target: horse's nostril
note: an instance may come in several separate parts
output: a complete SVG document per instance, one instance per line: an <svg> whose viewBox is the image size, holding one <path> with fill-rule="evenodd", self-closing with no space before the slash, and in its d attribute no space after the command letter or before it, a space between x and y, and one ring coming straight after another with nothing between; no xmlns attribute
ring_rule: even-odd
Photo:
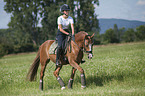
<svg viewBox="0 0 145 96"><path fill-rule="evenodd" d="M88 59L92 59L93 58L88 56Z"/></svg>
<svg viewBox="0 0 145 96"><path fill-rule="evenodd" d="M92 59L93 55L90 53L89 52L88 58L91 59Z"/></svg>

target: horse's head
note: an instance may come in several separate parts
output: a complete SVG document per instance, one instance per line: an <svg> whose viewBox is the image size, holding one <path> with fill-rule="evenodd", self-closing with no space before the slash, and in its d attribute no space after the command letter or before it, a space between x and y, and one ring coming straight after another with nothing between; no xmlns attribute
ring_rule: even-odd
<svg viewBox="0 0 145 96"><path fill-rule="evenodd" d="M92 35L88 35L88 33L84 31L80 31L82 32L77 32L79 33L75 34L75 41L79 47L80 49L84 49L84 51L88 54L88 58L91 59L92 59L93 55L92 53L93 47L93 40L94 34Z"/></svg>
<svg viewBox="0 0 145 96"><path fill-rule="evenodd" d="M93 41L94 33L91 37L91 35L86 35L84 39L84 49L88 55L88 58L91 59L92 59L93 55L92 53L93 47Z"/></svg>

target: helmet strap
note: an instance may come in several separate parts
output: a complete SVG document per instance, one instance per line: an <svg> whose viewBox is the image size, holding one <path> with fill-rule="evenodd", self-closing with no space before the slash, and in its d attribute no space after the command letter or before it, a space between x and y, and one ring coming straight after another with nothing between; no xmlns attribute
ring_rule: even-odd
<svg viewBox="0 0 145 96"><path fill-rule="evenodd" d="M63 13L63 15L69 16L67 14Z"/></svg>
<svg viewBox="0 0 145 96"><path fill-rule="evenodd" d="M64 13L67 17L69 15L67 15Z"/></svg>

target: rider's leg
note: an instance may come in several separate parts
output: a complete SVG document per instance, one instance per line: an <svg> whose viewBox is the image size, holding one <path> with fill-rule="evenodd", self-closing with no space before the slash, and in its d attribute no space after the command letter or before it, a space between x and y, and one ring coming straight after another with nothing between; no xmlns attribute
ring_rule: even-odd
<svg viewBox="0 0 145 96"><path fill-rule="evenodd" d="M62 50L60 46L58 46L56 54L56 65L58 66L62 64L60 64L60 60L61 50Z"/></svg>
<svg viewBox="0 0 145 96"><path fill-rule="evenodd" d="M62 46L63 40L67 37L64 35L57 35L58 43L58 48L56 54L56 65L58 66L62 65L60 63L60 57L62 53Z"/></svg>

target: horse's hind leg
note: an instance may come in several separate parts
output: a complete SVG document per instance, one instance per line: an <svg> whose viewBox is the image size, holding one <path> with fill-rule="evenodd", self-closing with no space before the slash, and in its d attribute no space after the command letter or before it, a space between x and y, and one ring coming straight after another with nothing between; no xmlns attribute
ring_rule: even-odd
<svg viewBox="0 0 145 96"><path fill-rule="evenodd" d="M71 78L69 79L68 86L69 89L72 89L73 81L76 70L74 67L72 67Z"/></svg>
<svg viewBox="0 0 145 96"><path fill-rule="evenodd" d="M56 68L53 74L54 74L54 75L62 88L61 89L61 90L65 89L65 85L63 81L59 75L60 69L61 71L62 66L58 67L57 65Z"/></svg>
<svg viewBox="0 0 145 96"><path fill-rule="evenodd" d="M49 63L50 59L46 60L45 60L41 62L41 66L40 77L39 89L42 90L43 90L43 80L44 74L46 67L47 63Z"/></svg>

